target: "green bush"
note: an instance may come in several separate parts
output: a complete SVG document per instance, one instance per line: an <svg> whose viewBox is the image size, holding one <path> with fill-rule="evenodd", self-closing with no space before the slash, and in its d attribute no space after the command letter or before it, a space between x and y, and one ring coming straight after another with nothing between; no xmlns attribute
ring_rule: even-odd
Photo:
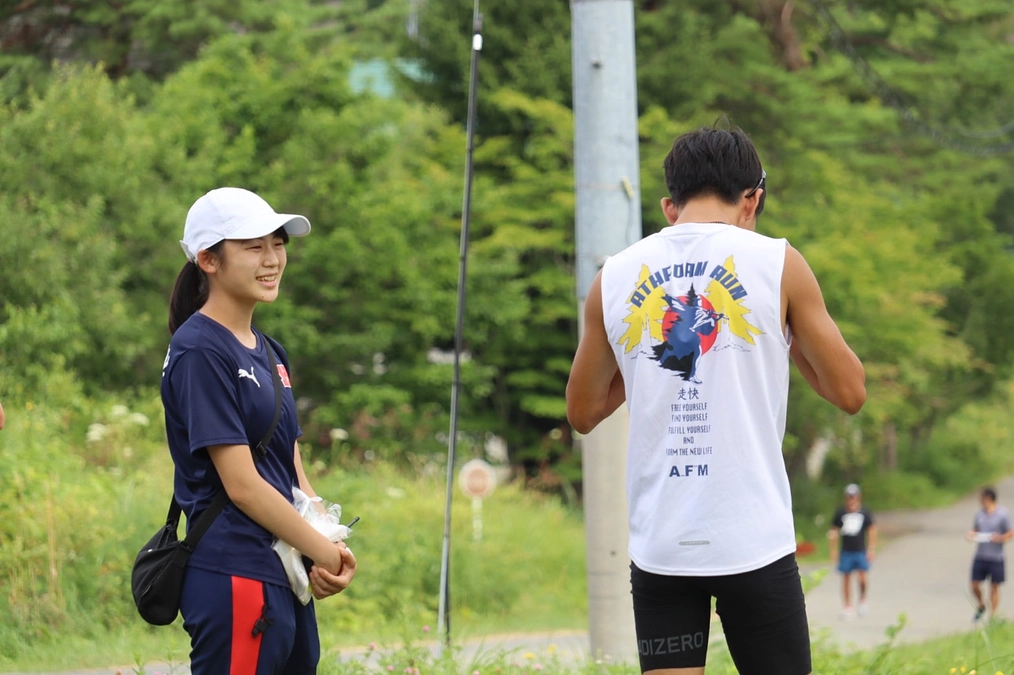
<svg viewBox="0 0 1014 675"><path fill-rule="evenodd" d="M136 616L128 591L129 568L138 546L162 520L171 489L171 463L164 445L159 402L153 391L129 402L87 400L64 374L54 373L48 386L60 389L52 395L67 405L56 408L23 399L23 393L5 400L9 426L0 436L5 462L0 463L0 577L6 584L0 607L7 620L0 624L0 666L25 668L98 666L113 663L186 660L186 636L178 624L167 629L149 627ZM318 460L308 466L319 494L343 506L344 520L362 516L349 543L359 559L360 573L348 591L317 606L324 651L357 644L409 642L436 628L446 468L437 458L409 470L404 465L378 461L365 465L329 466ZM581 627L587 614L583 524L578 513L564 506L558 498L527 491L508 481L482 503L481 540L473 528L473 505L460 491L453 492L450 613L457 639L497 632ZM994 656L1001 668L1006 654L991 655L974 633L921 651L895 646L847 656L817 638L814 648L815 673L934 673L949 667L985 667ZM924 476L896 473L864 478L867 495L876 508L925 505L921 500L938 500L941 491ZM386 655L384 663L404 668L446 668L417 647ZM546 672L634 672L606 664L561 665L539 656ZM507 654L488 656L481 669L512 672L534 667ZM819 505L836 500L838 491L816 485L802 491L801 503ZM733 673L726 651L715 649L708 673ZM364 672L365 664L331 664L321 672ZM1010 624L991 626L993 644L1010 638ZM533 536L535 529L554 533L551 538Z"/></svg>
<svg viewBox="0 0 1014 675"><path fill-rule="evenodd" d="M182 644L182 630L149 628L137 615L129 594L129 572L137 549L163 521L171 492L172 465L165 444L160 402L153 391L127 402L86 399L58 372L51 383L63 385L66 407L53 407L16 396L4 398L9 423L0 438L0 572L6 590L0 597L0 610L7 619L0 626L0 664L95 665L132 658L131 650L162 644ZM363 517L350 540L361 569L354 584L342 595L318 604L322 642L328 646L380 639L395 639L435 622L439 595L446 469L438 457L409 468L403 463L376 462L330 466L318 461L308 464L317 493L343 506L345 522L357 515ZM457 630L536 629L571 626L585 614L584 533L580 514L562 505L557 498L524 491L518 484L506 483L483 503L482 541L473 539L473 504L456 489L453 498L451 552L451 611ZM553 546L532 546L533 527L554 531ZM532 614L549 594L556 598L556 613ZM85 644L85 653L58 648L57 644Z"/></svg>
<svg viewBox="0 0 1014 675"><path fill-rule="evenodd" d="M154 480L158 474L169 475L165 467L158 469L161 427L149 412L131 411L126 405L75 399L74 407L53 407L15 396L4 401L9 424L0 437L5 462L0 463L0 577L7 582L7 591L0 598L0 610L8 619L0 630L0 653L16 657L28 644L72 634L99 636L109 629L126 624L134 611L127 583L141 524L150 521L151 492L157 491L158 501L167 503L172 485ZM70 385L58 373L55 380Z"/></svg>
<svg viewBox="0 0 1014 675"><path fill-rule="evenodd" d="M313 480L317 493L342 505L345 519L362 516L348 542L356 554L361 571L344 597L318 604L318 615L322 634L338 635L351 633L391 638L433 622L438 608L445 493L445 466L437 463L422 468L422 476L413 477L388 464L375 464L368 470L349 472L336 471ZM572 618L582 616L586 605L583 525L579 514L562 506L556 498L527 492L515 483L499 487L482 505L481 540L476 540L471 502L455 488L453 496L450 569L451 607L457 625L495 624L517 628L536 627L540 620L517 609L538 606L538 599L552 594ZM553 547L531 546L534 527L554 532Z"/></svg>
<svg viewBox="0 0 1014 675"><path fill-rule="evenodd" d="M956 494L942 489L924 474L897 471L895 472L873 473L863 476L862 483L865 503L872 508L880 510L934 506L941 505L953 498Z"/></svg>

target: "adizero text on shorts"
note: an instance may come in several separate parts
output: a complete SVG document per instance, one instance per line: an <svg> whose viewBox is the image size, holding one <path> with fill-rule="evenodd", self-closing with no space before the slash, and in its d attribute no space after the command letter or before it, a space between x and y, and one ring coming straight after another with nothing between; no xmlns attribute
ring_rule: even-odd
<svg viewBox="0 0 1014 675"><path fill-rule="evenodd" d="M802 587L794 555L790 554L760 569L740 574L709 577L682 577L651 574L631 565L631 586L641 672L664 668L704 667L706 661L711 619L711 597L716 598L716 607L731 655L741 675L806 675L811 672L810 644Z"/></svg>

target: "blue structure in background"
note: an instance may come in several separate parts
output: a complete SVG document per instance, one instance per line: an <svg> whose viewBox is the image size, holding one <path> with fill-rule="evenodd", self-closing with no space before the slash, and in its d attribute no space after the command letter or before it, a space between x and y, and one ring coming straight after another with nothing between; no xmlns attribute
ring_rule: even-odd
<svg viewBox="0 0 1014 675"><path fill-rule="evenodd" d="M395 84L396 76L392 69L414 81L420 82L432 80L432 76L424 72L418 62L405 59L397 59L392 62L382 59L372 59L353 63L349 73L349 86L354 94L371 93L382 98L393 98L397 93Z"/></svg>

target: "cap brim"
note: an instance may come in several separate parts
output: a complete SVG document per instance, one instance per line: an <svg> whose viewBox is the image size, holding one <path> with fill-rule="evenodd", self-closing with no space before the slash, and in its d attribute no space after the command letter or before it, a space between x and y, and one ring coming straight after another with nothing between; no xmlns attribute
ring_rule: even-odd
<svg viewBox="0 0 1014 675"><path fill-rule="evenodd" d="M311 228L309 221L304 216L292 214L271 214L260 218L252 219L247 221L229 233L226 239L234 239L238 240L255 239L266 236L283 227L289 235L297 237L307 235Z"/></svg>

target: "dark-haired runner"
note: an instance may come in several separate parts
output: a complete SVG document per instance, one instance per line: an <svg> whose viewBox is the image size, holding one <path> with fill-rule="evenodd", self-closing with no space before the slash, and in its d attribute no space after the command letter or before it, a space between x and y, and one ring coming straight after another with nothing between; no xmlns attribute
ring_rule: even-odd
<svg viewBox="0 0 1014 675"><path fill-rule="evenodd" d="M974 517L972 528L966 535L969 540L977 542L977 546L971 569L971 589L978 603L973 621L979 621L986 611L981 585L986 579L990 580L990 596L989 617L994 618L999 602L999 587L1005 580L1005 562L1003 545L1014 536L1009 511L998 504L996 491L990 487L985 487L980 494L981 508Z"/></svg>
<svg viewBox="0 0 1014 675"><path fill-rule="evenodd" d="M627 469L632 593L641 668L643 672L704 673L713 597L731 653L740 673L803 675L811 671L807 618L797 565L790 492L782 455L790 356L815 392L848 413L856 413L866 400L863 368L826 310L818 283L803 257L785 241L753 232L765 201L766 174L751 141L742 131L704 128L678 137L663 165L669 194L660 203L669 226L609 258L591 286L585 304L585 326L567 386L567 415L576 431L587 434L626 400L630 414Z"/></svg>

